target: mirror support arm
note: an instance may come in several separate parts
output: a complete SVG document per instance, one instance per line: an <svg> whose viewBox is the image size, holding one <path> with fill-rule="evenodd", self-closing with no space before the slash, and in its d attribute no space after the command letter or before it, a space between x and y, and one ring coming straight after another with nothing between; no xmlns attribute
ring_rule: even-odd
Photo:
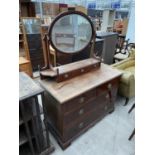
<svg viewBox="0 0 155 155"><path fill-rule="evenodd" d="M41 70L45 70L51 68L49 69L53 69L53 67L50 62L50 58L48 57L50 57L49 52L49 39L47 34L45 34L43 38L43 41L45 48L43 51L44 57L45 66L41 68Z"/></svg>

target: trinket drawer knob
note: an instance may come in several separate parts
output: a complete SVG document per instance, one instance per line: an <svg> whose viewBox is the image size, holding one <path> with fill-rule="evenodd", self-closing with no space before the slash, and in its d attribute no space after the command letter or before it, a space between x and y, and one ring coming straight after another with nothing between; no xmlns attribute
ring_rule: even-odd
<svg viewBox="0 0 155 155"><path fill-rule="evenodd" d="M81 97L79 101L80 103L84 102L85 98L83 97Z"/></svg>
<svg viewBox="0 0 155 155"><path fill-rule="evenodd" d="M81 69L81 72L84 72L84 69Z"/></svg>
<svg viewBox="0 0 155 155"><path fill-rule="evenodd" d="M65 74L64 77L67 78L70 76L67 74Z"/></svg>

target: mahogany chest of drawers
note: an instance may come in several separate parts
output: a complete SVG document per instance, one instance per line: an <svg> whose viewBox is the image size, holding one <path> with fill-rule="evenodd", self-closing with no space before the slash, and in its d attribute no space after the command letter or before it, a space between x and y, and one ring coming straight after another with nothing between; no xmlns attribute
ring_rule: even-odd
<svg viewBox="0 0 155 155"><path fill-rule="evenodd" d="M47 113L48 121L48 125L49 129L53 134L62 148L64 149L78 136L83 133L106 115L114 110L114 104L117 93L118 86L120 75L121 77L121 72L113 69L105 64L101 64L101 66L99 69L85 74L63 82L57 83L49 79L40 80L40 84L45 90L45 106Z"/></svg>

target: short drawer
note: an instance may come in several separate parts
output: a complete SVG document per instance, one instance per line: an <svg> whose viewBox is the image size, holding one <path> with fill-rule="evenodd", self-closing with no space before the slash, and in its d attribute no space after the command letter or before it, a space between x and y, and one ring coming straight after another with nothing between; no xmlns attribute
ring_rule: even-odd
<svg viewBox="0 0 155 155"><path fill-rule="evenodd" d="M95 101L93 100L91 101L90 101L84 105L85 106L79 107L80 108L74 110L69 113L67 113L64 115L64 119L63 122L64 126L68 125L76 121L81 118L86 114L95 109L97 105Z"/></svg>
<svg viewBox="0 0 155 155"><path fill-rule="evenodd" d="M59 82L70 79L72 76L72 72L70 72L66 73L61 75L61 73L57 78L57 82Z"/></svg>
<svg viewBox="0 0 155 155"><path fill-rule="evenodd" d="M117 78L115 79L114 79L98 87L97 86L96 92L97 90L96 94L97 92L97 96L99 96L103 94L105 90L106 92L108 89L109 92L113 92L113 88L114 89L117 87L118 83L118 78Z"/></svg>
<svg viewBox="0 0 155 155"><path fill-rule="evenodd" d="M91 90L75 98L70 100L71 101L66 102L64 106L64 113L68 113L74 110L75 109L77 109L90 101L96 98L96 89L92 89L94 90Z"/></svg>

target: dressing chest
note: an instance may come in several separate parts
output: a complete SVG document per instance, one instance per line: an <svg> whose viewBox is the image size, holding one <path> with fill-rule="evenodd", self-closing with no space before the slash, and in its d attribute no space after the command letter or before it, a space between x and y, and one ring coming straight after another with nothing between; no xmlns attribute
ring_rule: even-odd
<svg viewBox="0 0 155 155"><path fill-rule="evenodd" d="M50 78L45 78L47 79L40 80L40 84L45 90L45 107L47 111L47 117L48 127L57 140L60 145L63 149L67 148L74 139L83 133L101 119L107 114L114 110L114 103L116 98L119 80L121 75L120 71L113 69L109 66L102 63L101 64L100 68L84 74L62 82L58 83Z"/></svg>

